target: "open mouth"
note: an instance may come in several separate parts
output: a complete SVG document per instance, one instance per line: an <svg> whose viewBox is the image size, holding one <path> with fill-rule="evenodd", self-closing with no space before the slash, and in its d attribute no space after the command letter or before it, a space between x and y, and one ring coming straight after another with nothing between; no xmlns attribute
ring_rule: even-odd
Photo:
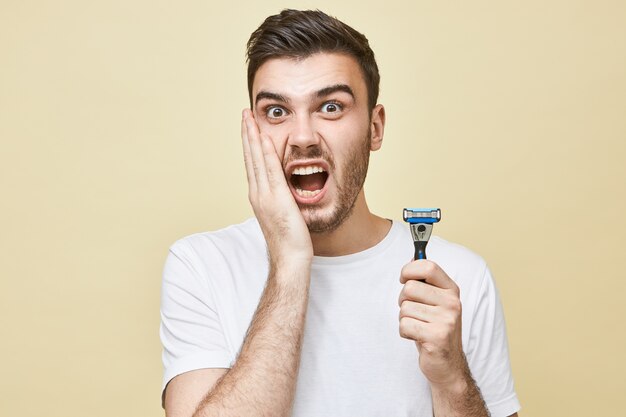
<svg viewBox="0 0 626 417"><path fill-rule="evenodd" d="M297 196L304 200L312 199L320 194L324 188L325 185L328 178L328 173L321 165L315 164L311 164L313 165L301 166L294 168L289 178L290 183Z"/></svg>

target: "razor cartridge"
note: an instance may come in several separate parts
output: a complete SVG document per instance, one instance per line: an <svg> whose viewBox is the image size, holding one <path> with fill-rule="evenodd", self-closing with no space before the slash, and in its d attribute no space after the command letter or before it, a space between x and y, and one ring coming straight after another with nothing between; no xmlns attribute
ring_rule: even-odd
<svg viewBox="0 0 626 417"><path fill-rule="evenodd" d="M441 210L438 208L405 208L403 211L403 218L410 226L411 233L414 241L415 251L414 260L426 259L426 247L432 232L433 224L440 221L441 217Z"/></svg>

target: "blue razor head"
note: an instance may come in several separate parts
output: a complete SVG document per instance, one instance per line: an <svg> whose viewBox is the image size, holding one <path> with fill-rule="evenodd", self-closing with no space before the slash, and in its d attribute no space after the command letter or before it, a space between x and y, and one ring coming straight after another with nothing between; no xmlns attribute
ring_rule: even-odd
<svg viewBox="0 0 626 417"><path fill-rule="evenodd" d="M441 217L441 210L438 208L405 208L403 211L403 220L411 224L422 223L435 223L440 221Z"/></svg>

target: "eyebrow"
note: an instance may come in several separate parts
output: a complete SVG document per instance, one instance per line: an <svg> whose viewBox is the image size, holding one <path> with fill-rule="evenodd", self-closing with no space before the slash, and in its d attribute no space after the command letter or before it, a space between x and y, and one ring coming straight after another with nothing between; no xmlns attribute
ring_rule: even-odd
<svg viewBox="0 0 626 417"><path fill-rule="evenodd" d="M319 98L323 98L324 97L332 94L336 92L344 92L350 95L353 99L355 98L353 90L346 84L336 84L322 89L317 91L315 95Z"/></svg>
<svg viewBox="0 0 626 417"><path fill-rule="evenodd" d="M279 94L266 91L261 91L256 95L255 100L255 105L257 105L259 101L265 99L274 100L285 103L289 103L290 100L282 95Z"/></svg>
<svg viewBox="0 0 626 417"><path fill-rule="evenodd" d="M355 98L353 90L346 84L338 84L330 86L321 89L314 93L317 98L322 98L332 94L336 92L344 92L350 95L353 99ZM255 98L255 106L260 101L264 99L273 100L285 103L289 103L290 99L280 94L262 90L258 92Z"/></svg>

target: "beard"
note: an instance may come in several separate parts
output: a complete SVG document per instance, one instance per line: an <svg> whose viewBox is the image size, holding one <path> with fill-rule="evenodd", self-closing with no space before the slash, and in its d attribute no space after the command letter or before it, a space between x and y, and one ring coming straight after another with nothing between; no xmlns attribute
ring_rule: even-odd
<svg viewBox="0 0 626 417"><path fill-rule="evenodd" d="M368 128L366 136L347 152L349 156L341 166L341 178L335 177L337 194L329 213L324 213L322 205L306 205L300 209L310 233L326 233L336 230L352 214L355 202L364 185L369 163L371 140L371 132ZM304 154L300 151L294 151L287 160L311 158L322 158L327 161L331 168L333 173L337 173L334 158L319 147L314 147Z"/></svg>

